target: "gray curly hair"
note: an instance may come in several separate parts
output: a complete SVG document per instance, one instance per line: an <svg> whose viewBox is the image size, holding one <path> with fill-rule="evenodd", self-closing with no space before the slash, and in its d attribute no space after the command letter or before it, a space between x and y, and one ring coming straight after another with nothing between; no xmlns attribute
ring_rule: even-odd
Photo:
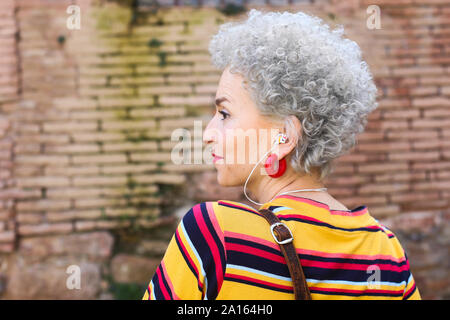
<svg viewBox="0 0 450 320"><path fill-rule="evenodd" d="M248 19L243 22L229 22L221 25L217 34L213 36L209 44L209 49L213 65L223 71L228 65L231 72L243 75L245 84L249 83L251 97L263 115L284 122L293 114L299 119L302 125L302 133L296 133L298 142L291 159L291 164L295 171L310 173L313 166L320 168L320 180L324 179L333 172L332 161L352 148L356 142L356 135L365 129L368 114L377 107L376 99L377 91L367 64L361 60L361 50L355 42L342 37L344 31L342 25L332 31L321 19L304 13L274 12L264 13L252 8L248 13ZM293 125L287 121L288 127Z"/></svg>

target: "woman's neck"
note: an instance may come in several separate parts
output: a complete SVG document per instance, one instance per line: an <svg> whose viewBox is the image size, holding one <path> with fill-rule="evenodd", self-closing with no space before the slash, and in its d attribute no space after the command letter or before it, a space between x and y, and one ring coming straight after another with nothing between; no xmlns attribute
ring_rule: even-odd
<svg viewBox="0 0 450 320"><path fill-rule="evenodd" d="M313 174L307 174L301 175L295 172L292 168L288 167L288 169L282 177L274 179L268 176L261 176L261 179L260 179L249 186L249 191L251 192L253 200L255 200L260 203L264 203L268 202L281 193L301 189L313 189L324 188L324 184L319 181L317 171L313 171ZM292 193L293 196L309 197L310 196L319 193L324 193L325 191L320 192L314 191L304 191L300 192Z"/></svg>

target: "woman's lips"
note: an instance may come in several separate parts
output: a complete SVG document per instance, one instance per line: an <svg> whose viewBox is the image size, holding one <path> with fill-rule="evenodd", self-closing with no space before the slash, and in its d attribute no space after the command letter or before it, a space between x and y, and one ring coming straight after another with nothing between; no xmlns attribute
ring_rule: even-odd
<svg viewBox="0 0 450 320"><path fill-rule="evenodd" d="M223 159L224 158L216 155L217 154L212 153L213 159L213 161L214 163L218 161L219 160Z"/></svg>

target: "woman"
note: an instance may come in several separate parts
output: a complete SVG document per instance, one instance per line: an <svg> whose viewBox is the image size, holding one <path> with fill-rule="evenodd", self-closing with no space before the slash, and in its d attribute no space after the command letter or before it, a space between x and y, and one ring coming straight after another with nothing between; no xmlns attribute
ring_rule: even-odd
<svg viewBox="0 0 450 320"><path fill-rule="evenodd" d="M244 186L244 193L257 209L234 201L203 202L190 209L179 224L162 261L142 299L294 299L293 288L288 268L278 245L272 236L268 222L259 214L258 209L270 208L293 233L293 242L301 262L312 299L420 299L405 253L395 235L371 216L366 205L350 210L326 192L323 181L331 172L332 160L354 147L356 135L363 131L369 113L376 108L376 89L366 63L362 61L359 47L352 41L342 38L343 29L331 30L319 18L300 13L262 13L252 8L246 22L224 24L210 42L209 50L214 64L223 71L216 95L216 113L204 131L203 141L211 148L219 184L223 186Z"/></svg>

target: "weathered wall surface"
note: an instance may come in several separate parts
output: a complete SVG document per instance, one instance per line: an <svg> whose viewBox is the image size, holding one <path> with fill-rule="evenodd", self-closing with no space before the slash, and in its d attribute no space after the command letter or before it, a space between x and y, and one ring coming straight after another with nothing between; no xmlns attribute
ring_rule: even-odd
<svg viewBox="0 0 450 320"><path fill-rule="evenodd" d="M0 297L7 299L79 299L140 298L163 253L176 224L174 213L182 213L198 201L227 199L245 202L241 188L222 188L217 186L213 166L202 163L181 166L171 162L171 150L178 141L171 141L171 133L178 128L190 129L193 144L201 139L201 129L207 125L220 73L211 65L207 47L210 38L225 21L245 18L245 15L227 16L212 7L196 8L161 8L152 12L134 12L131 7L103 1L78 1L81 11L81 30L69 30L66 25L70 1L34 0L7 0L0 3L0 223ZM450 4L445 0L361 1L330 1L290 6L258 7L264 10L300 10L321 16L331 23L343 24L349 37L359 43L375 77L379 91L379 108L370 116L366 132L360 136L356 148L337 162L335 173L327 182L330 193L349 207L366 204L372 214L394 230L407 251L418 286L424 298L449 298L449 287L450 143ZM367 28L367 6L377 4L381 10L381 30ZM81 290L69 290L66 284L69 265L79 266L81 271Z"/></svg>

